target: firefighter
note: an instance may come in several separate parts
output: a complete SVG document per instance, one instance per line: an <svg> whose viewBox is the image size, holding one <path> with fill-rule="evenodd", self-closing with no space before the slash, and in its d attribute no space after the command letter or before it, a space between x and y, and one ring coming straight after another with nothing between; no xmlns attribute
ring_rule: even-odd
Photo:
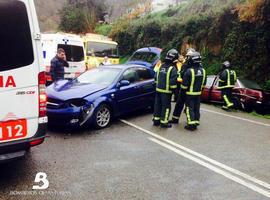
<svg viewBox="0 0 270 200"><path fill-rule="evenodd" d="M227 111L229 111L234 105L232 101L232 89L234 88L237 77L235 71L231 69L230 63L229 61L225 61L222 65L222 67L221 71L219 75L219 82L218 89L222 90L221 91L224 102L224 104L222 108L223 109Z"/></svg>
<svg viewBox="0 0 270 200"><path fill-rule="evenodd" d="M182 78L187 70L191 65L188 61L189 61L189 58L195 50L193 48L189 48L188 50L187 48L186 58L184 58L184 64L182 65L180 73L178 73L177 83L178 83L180 87L180 91L179 91L176 104L174 110L172 118L172 120L170 120L170 123L178 124L179 122L180 116L184 107L185 103L186 91L182 89L181 90L181 85L183 81L183 79Z"/></svg>
<svg viewBox="0 0 270 200"><path fill-rule="evenodd" d="M174 102L177 102L177 98L178 99L181 86L182 81L181 74L182 66L184 65L185 61L185 60L184 56L180 55L179 58L178 62L176 63L176 67L178 75L177 82L177 89L175 89L174 96Z"/></svg>
<svg viewBox="0 0 270 200"><path fill-rule="evenodd" d="M153 125L155 126L159 126L159 125L163 128L169 128L172 126L169 122L169 117L171 109L171 99L173 91L177 88L176 82L177 78L177 73L176 66L175 66L178 60L179 56L178 50L172 49L167 52L164 62L157 71L155 75L156 87L156 95L155 99L154 112Z"/></svg>
<svg viewBox="0 0 270 200"><path fill-rule="evenodd" d="M154 69L155 74L159 69L161 66L162 65L161 60L158 60L158 61L155 66Z"/></svg>
<svg viewBox="0 0 270 200"><path fill-rule="evenodd" d="M185 127L185 129L192 131L196 130L200 120L200 98L202 91L204 84L205 86L206 78L206 73L202 66L200 53L198 52L192 52L189 57L188 62L190 66L184 75L183 80L181 87L185 92L186 96L186 100L185 102L186 108L187 124Z"/></svg>

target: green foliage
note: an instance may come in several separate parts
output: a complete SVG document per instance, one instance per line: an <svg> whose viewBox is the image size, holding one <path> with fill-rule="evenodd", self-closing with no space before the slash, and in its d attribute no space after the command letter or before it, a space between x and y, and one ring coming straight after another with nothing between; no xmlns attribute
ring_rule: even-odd
<svg viewBox="0 0 270 200"><path fill-rule="evenodd" d="M127 55L123 57L120 57L120 59L119 63L122 64L126 63L128 59L129 59L131 55Z"/></svg>
<svg viewBox="0 0 270 200"><path fill-rule="evenodd" d="M265 89L270 90L270 79L268 80L267 80L265 85L264 86Z"/></svg>
<svg viewBox="0 0 270 200"><path fill-rule="evenodd" d="M104 2L100 2L93 0L79 0L81 1L73 0L69 0L67 4L59 11L60 17L60 23L59 28L61 31L77 33L82 33L93 32L97 22L100 20L104 20L104 11L106 7L105 6Z"/></svg>
<svg viewBox="0 0 270 200"><path fill-rule="evenodd" d="M256 113L258 112L253 111L251 114L251 115L262 118L266 119L270 119L270 114L263 115L261 114Z"/></svg>
<svg viewBox="0 0 270 200"><path fill-rule="evenodd" d="M270 22L264 24L264 25L248 23L249 22L238 22L227 36L222 51L224 58L230 60L239 72L239 75L256 81L263 85L270 77L270 67L269 69L270 61L270 51L269 47L270 39Z"/></svg>
<svg viewBox="0 0 270 200"><path fill-rule="evenodd" d="M223 61L229 60L239 76L254 80L263 86L270 88L269 84L270 76L270 21L264 19L269 19L270 7L270 1L265 1L264 9L261 15L260 23L244 21L240 19L236 8L241 4L246 2L246 0L191 0L186 3L182 3L177 7L163 11L149 14L141 18L133 20L127 20L121 19L113 25L110 35L120 44L120 53L123 55L131 54L136 49L147 46L156 46L162 48L164 52L174 47L184 53L187 46L192 46L201 52L203 57L203 62L208 74L217 74Z"/></svg>
<svg viewBox="0 0 270 200"><path fill-rule="evenodd" d="M112 25L110 24L100 24L101 25L97 25L95 28L95 33L107 36L109 35L112 29Z"/></svg>
<svg viewBox="0 0 270 200"><path fill-rule="evenodd" d="M84 16L80 9L69 5L67 5L60 11L61 21L59 27L60 30L66 32L80 33L85 31L87 28L85 24Z"/></svg>

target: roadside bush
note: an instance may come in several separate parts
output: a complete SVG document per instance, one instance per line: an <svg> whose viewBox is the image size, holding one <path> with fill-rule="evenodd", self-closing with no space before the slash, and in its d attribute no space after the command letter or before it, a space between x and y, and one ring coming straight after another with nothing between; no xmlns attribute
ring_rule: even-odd
<svg viewBox="0 0 270 200"><path fill-rule="evenodd" d="M222 0L192 0L185 3L180 6L156 13L152 13L138 19L132 20L120 20L113 26L110 34L119 44L121 54L126 55L130 54L136 49L147 46L155 46L163 49L162 57L169 49L174 48L184 51L188 46L192 46L201 52L203 57L203 62L208 74L217 74L223 61L229 60L239 76L254 80L263 86L268 87L270 78L270 22L269 18L270 8L270 1L264 1L264 5L258 4L263 10L260 11L258 17L250 19L249 17L243 17L243 8L235 5L240 5L251 0L244 1L240 0L227 0L225 4ZM238 13L240 7L241 13Z"/></svg>
<svg viewBox="0 0 270 200"><path fill-rule="evenodd" d="M112 25L110 24L100 24L101 25L97 25L95 28L95 33L107 36L109 35L112 29Z"/></svg>

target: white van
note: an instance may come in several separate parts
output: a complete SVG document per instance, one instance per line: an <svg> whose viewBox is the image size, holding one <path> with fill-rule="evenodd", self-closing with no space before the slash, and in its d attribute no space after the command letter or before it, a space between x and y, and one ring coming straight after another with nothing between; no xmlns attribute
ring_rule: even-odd
<svg viewBox="0 0 270 200"><path fill-rule="evenodd" d="M86 70L85 61L84 45L81 37L73 34L63 33L57 33L53 34L42 34L42 46L44 62L45 62L46 72L48 75L48 80L49 82L51 78L49 75L50 67L52 58L54 58L55 57L57 53L57 49L61 48L65 50L66 56L67 61L69 65L69 67L65 67L65 79L70 79L74 78L78 76Z"/></svg>
<svg viewBox="0 0 270 200"><path fill-rule="evenodd" d="M30 147L41 144L44 141L47 121L46 112L45 73L40 71L43 65L42 61L41 38L35 9L33 0L0 0L0 89L0 163L5 161L24 156L26 152Z"/></svg>

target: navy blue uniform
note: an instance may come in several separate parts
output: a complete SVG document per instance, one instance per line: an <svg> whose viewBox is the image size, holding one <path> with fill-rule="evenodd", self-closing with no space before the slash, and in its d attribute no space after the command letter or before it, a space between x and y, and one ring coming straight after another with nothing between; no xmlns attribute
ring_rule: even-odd
<svg viewBox="0 0 270 200"><path fill-rule="evenodd" d="M220 89L222 94L222 97L224 101L223 109L227 109L226 110L230 108L234 105L232 101L232 89L234 88L235 84L237 78L236 73L234 70L229 69L225 69L220 73L219 78L219 84L218 89Z"/></svg>
<svg viewBox="0 0 270 200"><path fill-rule="evenodd" d="M172 118L172 120L174 123L178 123L178 122L180 118L180 116L184 107L184 106L186 99L186 91L182 89L181 88L181 84L180 87L179 93L178 95L176 104L174 110ZM183 76L184 78L184 76L186 72L189 67L188 63L186 61L183 65L179 74L178 79L182 79ZM184 80L180 80L182 81Z"/></svg>
<svg viewBox="0 0 270 200"><path fill-rule="evenodd" d="M182 89L186 91L186 102L185 100L186 108L187 122L188 126L192 127L196 127L199 123L200 119L200 98L202 91L204 84L205 86L206 80L206 73L204 69L202 68L201 64L194 64L191 68L187 69L187 70L183 78L183 83L181 87Z"/></svg>
<svg viewBox="0 0 270 200"><path fill-rule="evenodd" d="M155 109L154 107L154 117L153 121L156 122L160 122L162 126L163 125L167 125L169 121L169 117L171 109L171 99L173 91L173 90L177 88L177 71L174 65L167 63L165 63L161 65L161 66L157 71L155 76L156 86Z"/></svg>

